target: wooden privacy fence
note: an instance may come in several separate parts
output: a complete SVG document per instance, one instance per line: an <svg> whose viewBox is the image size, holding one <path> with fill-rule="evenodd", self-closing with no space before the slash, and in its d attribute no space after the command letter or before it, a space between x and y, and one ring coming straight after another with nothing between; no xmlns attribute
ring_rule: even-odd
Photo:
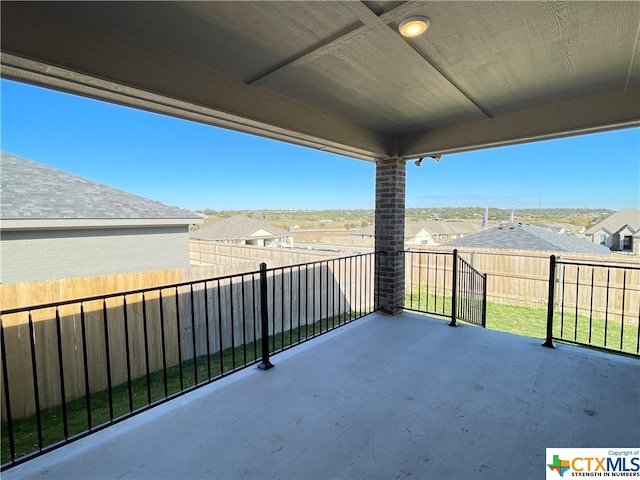
<svg viewBox="0 0 640 480"><path fill-rule="evenodd" d="M184 282L170 282L162 286L105 294L79 300L56 301L53 305L28 307L14 313L4 306L1 317L4 361L2 373L3 396L7 385L13 419L25 417L48 408L102 391L195 358L253 342L261 339L259 274L255 272ZM348 312L370 310L374 304L373 257L356 256L270 269L267 280L267 301L270 323L269 334L273 335ZM6 402L2 402L2 418L6 418ZM155 278L175 278L170 274L159 274ZM14 287L5 290L14 294L21 289Z"/></svg>
<svg viewBox="0 0 640 480"><path fill-rule="evenodd" d="M316 261L338 256L338 252L328 252L316 250L309 250L302 248L283 248L252 246L233 244L225 244L212 241L190 239L189 243L190 255L190 260L193 265L226 265L231 264L243 267L243 271L256 270L262 261L272 267L295 264L305 262Z"/></svg>
<svg viewBox="0 0 640 480"><path fill-rule="evenodd" d="M487 299L491 302L513 305L546 308L548 299L549 268L551 252L538 252L507 250L458 248L459 254L477 270L487 274ZM577 305L581 311L605 312L607 308L611 312L622 312L622 294L610 295L608 304L604 288L594 288L594 296L588 295L583 288L578 298L565 284L565 305ZM612 265L635 267L640 267L640 258L620 255L593 255L561 254L557 259L580 263L599 264L605 268L596 269L594 279L596 287L606 284L607 279L606 267ZM625 289L627 296L625 308L629 317L638 314L632 310L638 306L637 300L640 288L640 281L637 273L627 274ZM562 278L563 271L558 269L556 281L567 284L575 284L575 276L579 271L581 283L590 282L590 273L585 268L581 269L566 269L566 278ZM615 274L611 271L609 281L610 291L622 292L624 280L622 270L617 269ZM452 252L453 248L430 246L425 248L412 248L413 252L427 251L437 253ZM407 264L406 272L414 271L417 276L418 267ZM431 284L441 289L440 283L434 283L436 273L432 272ZM422 268L422 281L426 280L427 269ZM437 275L440 282L445 281L445 273ZM450 277L450 265L445 269L446 275Z"/></svg>

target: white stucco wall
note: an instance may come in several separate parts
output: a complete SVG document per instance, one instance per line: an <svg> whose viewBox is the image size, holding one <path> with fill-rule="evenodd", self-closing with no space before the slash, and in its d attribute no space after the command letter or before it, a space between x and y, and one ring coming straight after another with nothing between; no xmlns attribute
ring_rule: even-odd
<svg viewBox="0 0 640 480"><path fill-rule="evenodd" d="M161 227L132 227L126 228L25 231L3 231L0 235L0 282L6 283L122 273L178 268L185 268L189 266L189 247L187 225L182 225Z"/></svg>

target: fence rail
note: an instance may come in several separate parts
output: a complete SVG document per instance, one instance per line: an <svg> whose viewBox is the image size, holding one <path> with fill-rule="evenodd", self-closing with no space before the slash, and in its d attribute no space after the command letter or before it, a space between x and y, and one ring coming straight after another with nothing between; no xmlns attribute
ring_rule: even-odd
<svg viewBox="0 0 640 480"><path fill-rule="evenodd" d="M486 326L486 315L487 277L476 270L465 260L459 256L457 250L450 252L434 251L404 251L406 264L405 269L406 274L405 289L405 309L435 315L449 317L451 326L456 326L457 319L484 327Z"/></svg>
<svg viewBox="0 0 640 480"><path fill-rule="evenodd" d="M2 350L2 470L110 425L246 367L260 362L261 369L271 367L269 356L359 318L378 309L373 286L373 276L376 254L372 253L267 269L263 263L260 270L233 275L0 311L0 338Z"/></svg>
<svg viewBox="0 0 640 480"><path fill-rule="evenodd" d="M554 340L639 356L640 352L640 267L558 260L553 254L550 258L549 269L547 327L545 346L552 347Z"/></svg>

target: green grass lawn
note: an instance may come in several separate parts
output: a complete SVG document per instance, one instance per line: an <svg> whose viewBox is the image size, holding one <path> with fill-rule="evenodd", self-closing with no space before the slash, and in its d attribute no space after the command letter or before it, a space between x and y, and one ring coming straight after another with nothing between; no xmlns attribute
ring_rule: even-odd
<svg viewBox="0 0 640 480"><path fill-rule="evenodd" d="M624 331L620 321L609 320L608 322L600 318L589 318L588 316L565 312L564 316L559 312L554 312L554 318L553 335L555 339L563 340L638 356L638 341L639 329L637 325L624 325ZM546 337L547 312L546 308L516 307L491 303L487 304L487 328L543 339Z"/></svg>
<svg viewBox="0 0 640 480"><path fill-rule="evenodd" d="M555 338L629 354L638 355L638 340L639 330L638 326L625 325L622 333L621 322L596 318L591 319L587 316L564 311L564 319L560 312L555 312L553 334ZM487 311L486 328L545 340L546 335L547 313L546 306L542 308L504 305L487 301ZM450 315L451 309L451 297L446 298L421 295L419 305L417 294L405 296L405 304L407 308L418 309L424 309L428 307L430 311L446 316Z"/></svg>
<svg viewBox="0 0 640 480"><path fill-rule="evenodd" d="M214 353L208 358L204 355L186 361L166 369L166 382L163 370L132 380L131 391L127 383L112 387L112 414L107 390L90 394L89 400L91 419L87 413L87 398L82 398L66 404L67 413L68 437L85 432L141 409L196 386L196 370L198 384L206 383L239 369L259 362L261 358L261 341L250 343ZM301 342L356 319L369 312L352 311L339 316L329 318L288 330L269 337L270 353L276 353ZM40 450L37 429L37 417L35 416L13 420L13 430L16 459ZM65 439L62 407L58 406L40 412L42 429L42 445L43 449ZM1 464L11 460L8 426L3 421L1 432Z"/></svg>

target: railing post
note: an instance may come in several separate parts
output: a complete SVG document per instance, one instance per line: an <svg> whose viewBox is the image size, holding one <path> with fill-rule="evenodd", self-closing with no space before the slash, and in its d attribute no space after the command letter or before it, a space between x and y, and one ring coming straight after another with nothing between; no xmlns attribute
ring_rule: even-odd
<svg viewBox="0 0 640 480"><path fill-rule="evenodd" d="M451 320L448 325L452 327L457 327L456 321L457 313L457 293L458 261L458 253L457 249L453 249L453 254L452 280L452 299L451 316Z"/></svg>
<svg viewBox="0 0 640 480"><path fill-rule="evenodd" d="M263 370L267 370L275 366L269 361L269 346L268 311L267 267L266 263L262 262L260 265L260 287L261 309L261 334L262 356L262 360L258 367Z"/></svg>
<svg viewBox="0 0 640 480"><path fill-rule="evenodd" d="M549 276L548 293L547 324L546 333L546 340L542 345L549 348L555 348L553 344L553 323L555 295L556 269L556 259L555 255L551 255L550 259Z"/></svg>
<svg viewBox="0 0 640 480"><path fill-rule="evenodd" d="M482 326L486 328L487 305L487 274L485 273L482 277L483 281L482 282L483 286L482 303Z"/></svg>

